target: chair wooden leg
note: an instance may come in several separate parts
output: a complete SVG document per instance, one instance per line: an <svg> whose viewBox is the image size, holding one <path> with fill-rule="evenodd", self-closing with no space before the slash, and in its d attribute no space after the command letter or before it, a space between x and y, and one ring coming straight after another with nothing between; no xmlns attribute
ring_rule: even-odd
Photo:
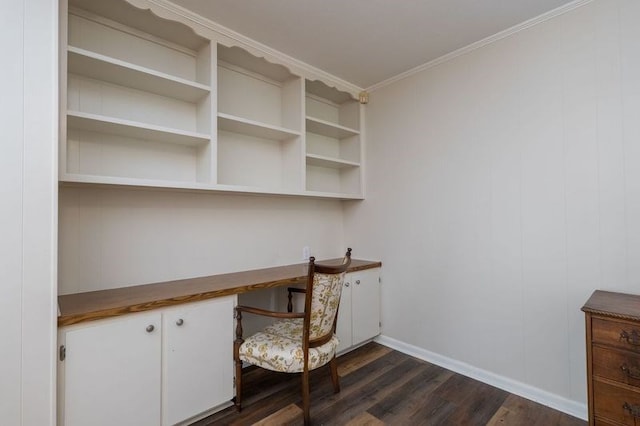
<svg viewBox="0 0 640 426"><path fill-rule="evenodd" d="M233 357L235 365L235 381L236 394L234 400L234 404L238 412L241 412L242 394L242 361L239 354L240 348L244 341L243 337L242 318L242 312L237 307L234 312L236 320L236 339L234 340L233 351Z"/></svg>
<svg viewBox="0 0 640 426"><path fill-rule="evenodd" d="M331 375L334 391L334 393L339 393L340 391L340 387L338 374L337 369L337 361L335 355L330 362L330 364Z"/></svg>
<svg viewBox="0 0 640 426"><path fill-rule="evenodd" d="M235 392L234 404L238 412L242 411L241 410L242 396L242 361L239 356L239 347L242 342L234 342L234 352L235 374Z"/></svg>
<svg viewBox="0 0 640 426"><path fill-rule="evenodd" d="M240 412L242 408L241 404L242 404L242 361L236 363L235 384L236 390L236 394L234 399L234 403L237 411Z"/></svg>
<svg viewBox="0 0 640 426"><path fill-rule="evenodd" d="M309 380L309 371L305 370L302 374L302 392L303 402L304 424L305 426L310 425L310 403Z"/></svg>

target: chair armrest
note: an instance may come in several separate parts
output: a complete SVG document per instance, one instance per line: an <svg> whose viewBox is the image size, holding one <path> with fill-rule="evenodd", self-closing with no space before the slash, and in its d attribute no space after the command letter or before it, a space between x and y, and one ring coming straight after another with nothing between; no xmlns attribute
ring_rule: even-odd
<svg viewBox="0 0 640 426"><path fill-rule="evenodd" d="M236 339L234 343L234 347L239 347L243 341L242 313L244 312L269 317L286 319L297 318L304 318L304 313L279 312L239 305L235 307L236 329Z"/></svg>
<svg viewBox="0 0 640 426"><path fill-rule="evenodd" d="M276 318L304 318L304 313L281 312L277 311L272 311L254 307L244 306L238 305L240 306L236 306L235 310L237 314L244 312L264 316Z"/></svg>

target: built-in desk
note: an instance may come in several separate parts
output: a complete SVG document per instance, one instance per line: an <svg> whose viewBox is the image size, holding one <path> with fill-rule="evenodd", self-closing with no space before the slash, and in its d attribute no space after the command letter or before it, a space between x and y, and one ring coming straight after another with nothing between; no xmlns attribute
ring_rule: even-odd
<svg viewBox="0 0 640 426"><path fill-rule="evenodd" d="M58 326L63 326L112 317L190 302L243 293L254 290L303 283L307 275L308 263L297 264L261 269L171 281L142 285L59 296L58 300L60 311ZM382 262L352 259L348 272L353 272L380 267ZM319 261L317 263L339 263L342 258Z"/></svg>
<svg viewBox="0 0 640 426"><path fill-rule="evenodd" d="M305 263L277 267L60 296L59 301L58 426L109 425L115 424L186 425L228 405L233 395L233 361L232 356L234 321L232 312L240 293L261 296L258 290L305 283L309 266ZM380 331L380 306L379 275L381 262L352 259L342 293L337 331L345 351L377 336ZM342 259L330 259L319 263L339 263Z"/></svg>

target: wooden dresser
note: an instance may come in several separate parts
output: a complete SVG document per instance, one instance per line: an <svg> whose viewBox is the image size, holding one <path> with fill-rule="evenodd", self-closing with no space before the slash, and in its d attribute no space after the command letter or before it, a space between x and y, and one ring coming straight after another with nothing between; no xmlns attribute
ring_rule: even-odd
<svg viewBox="0 0 640 426"><path fill-rule="evenodd" d="M587 380L588 386L589 425L627 425L640 426L640 296L596 290L582 309L586 315Z"/></svg>

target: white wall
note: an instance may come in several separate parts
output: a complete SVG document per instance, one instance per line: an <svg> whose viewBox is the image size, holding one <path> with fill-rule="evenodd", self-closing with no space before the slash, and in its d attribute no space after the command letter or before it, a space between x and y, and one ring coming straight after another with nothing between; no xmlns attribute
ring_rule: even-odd
<svg viewBox="0 0 640 426"><path fill-rule="evenodd" d="M339 201L243 195L233 195L126 189L104 189L85 187L67 187L60 190L59 285L61 294L103 289L297 263L302 262L302 248L307 245L318 259L340 257L345 250L342 207Z"/></svg>
<svg viewBox="0 0 640 426"><path fill-rule="evenodd" d="M575 402L579 406L586 401L584 321L580 308L595 288L638 293L640 289L640 17L640 3L636 0L599 0L372 92L367 111L367 200L362 203L350 203L346 209L345 228L348 241L363 249L358 256L383 259L383 335Z"/></svg>
<svg viewBox="0 0 640 426"><path fill-rule="evenodd" d="M0 128L2 132L2 153L0 157L0 286L0 319L0 422L4 425L51 425L55 423L56 272L57 104L57 2L53 0L24 0L20 1L1 1L0 7L0 50L3 56L0 71Z"/></svg>

